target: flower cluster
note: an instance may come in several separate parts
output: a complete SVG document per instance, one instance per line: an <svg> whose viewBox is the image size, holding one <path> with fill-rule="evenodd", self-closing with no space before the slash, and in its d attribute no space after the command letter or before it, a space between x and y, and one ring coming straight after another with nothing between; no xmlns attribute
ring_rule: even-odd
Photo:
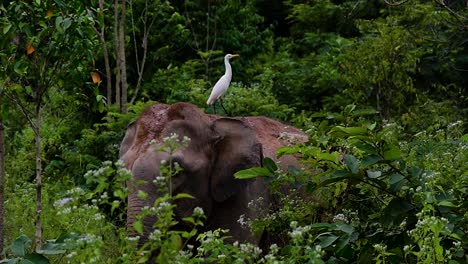
<svg viewBox="0 0 468 264"><path fill-rule="evenodd" d="M290 224L292 231L288 232L289 235L294 243L298 244L303 241L304 238L311 229L312 228L308 225L304 226L298 226L298 225L297 221L292 221Z"/></svg>

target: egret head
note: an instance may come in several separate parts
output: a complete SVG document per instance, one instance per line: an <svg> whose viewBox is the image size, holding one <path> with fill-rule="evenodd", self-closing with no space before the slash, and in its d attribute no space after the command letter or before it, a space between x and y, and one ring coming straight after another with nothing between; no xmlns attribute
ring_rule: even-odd
<svg viewBox="0 0 468 264"><path fill-rule="evenodd" d="M227 54L225 57L225 59L229 59L227 60L241 56L237 54Z"/></svg>

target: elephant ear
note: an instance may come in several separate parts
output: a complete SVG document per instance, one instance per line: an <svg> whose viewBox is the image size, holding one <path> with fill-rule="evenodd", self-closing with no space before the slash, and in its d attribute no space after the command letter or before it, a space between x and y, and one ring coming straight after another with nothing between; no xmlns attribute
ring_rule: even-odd
<svg viewBox="0 0 468 264"><path fill-rule="evenodd" d="M215 145L215 162L212 176L211 177L211 192L213 197L216 202L222 202L235 194L240 192L242 187L248 184L248 180L243 180L235 179L234 175L237 171L261 165L262 157L262 149L261 145L257 140L254 130L244 122L238 119L226 118L222 118L215 121L213 126L216 133L221 136Z"/></svg>
<svg viewBox="0 0 468 264"><path fill-rule="evenodd" d="M135 121L129 124L124 138L121 143L119 151L119 158L122 158L129 149L133 143L134 141L136 129L136 123Z"/></svg>

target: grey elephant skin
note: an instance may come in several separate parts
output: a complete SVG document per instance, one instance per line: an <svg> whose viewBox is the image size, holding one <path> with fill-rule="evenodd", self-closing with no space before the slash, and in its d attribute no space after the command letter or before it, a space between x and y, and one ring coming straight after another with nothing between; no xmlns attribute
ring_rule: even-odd
<svg viewBox="0 0 468 264"><path fill-rule="evenodd" d="M259 244L262 237L253 235L248 228L242 227L238 220L241 215L251 219L261 217L268 209L272 202L268 187L263 177L247 180L234 179L233 174L240 170L262 165L263 157L270 157L278 161L275 156L276 150L295 141L304 142L307 138L304 133L295 128L265 117L251 117L229 118L206 114L190 103L177 103L172 105L156 104L147 108L136 121L129 126L120 148L120 158L133 176L128 184L129 188L127 226L131 228L137 215L144 206L152 206L158 195L153 181L160 173L160 161L169 159L168 154L154 150L163 143L163 138L175 133L181 137L186 136L191 139L189 145L173 153L173 160L178 162L184 170L171 178L173 194L184 193L192 195L194 199L177 200L175 214L178 220L191 215L195 207L201 207L207 216L205 227L209 230L220 228L230 230L231 241L248 242ZM290 165L299 166L294 156L285 156L279 159L280 165L284 170ZM143 219L144 232L147 236L151 230L155 219L148 218ZM253 200L263 202L259 205L266 210L252 210L247 204ZM137 194L140 189L148 194L147 199L140 199Z"/></svg>

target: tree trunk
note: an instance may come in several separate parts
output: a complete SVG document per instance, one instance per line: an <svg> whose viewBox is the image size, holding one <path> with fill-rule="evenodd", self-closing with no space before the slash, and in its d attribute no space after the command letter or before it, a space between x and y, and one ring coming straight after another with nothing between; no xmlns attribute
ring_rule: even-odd
<svg viewBox="0 0 468 264"><path fill-rule="evenodd" d="M99 35L103 51L103 54L105 63L107 91L107 106L111 105L112 103L112 75L110 66L109 57L105 36L105 28L104 21L101 27L101 31ZM99 7L102 12L103 12L104 8L104 2L103 0L99 0Z"/></svg>
<svg viewBox="0 0 468 264"><path fill-rule="evenodd" d="M119 0L114 0L114 43L115 53L117 57L116 60L116 69L115 90L115 102L119 110L121 109L121 96L120 98L121 93L120 89L121 75L120 76L121 69L119 55L120 48L119 47L119 29L118 31L119 25Z"/></svg>
<svg viewBox="0 0 468 264"><path fill-rule="evenodd" d="M4 130L3 122L4 121L0 120L0 252L3 252L4 246L4 206L5 176L6 175L5 168L5 161ZM1 255L0 258L1 260Z"/></svg>
<svg viewBox="0 0 468 264"><path fill-rule="evenodd" d="M36 250L42 249L42 227L41 223L42 205L42 171L41 148L41 137L40 133L41 117L41 107L40 98L36 103L35 119L35 123L33 128L35 133L35 144L36 166L36 217L35 221L36 229L35 238L36 246Z"/></svg>
<svg viewBox="0 0 468 264"><path fill-rule="evenodd" d="M126 69L125 38L125 32L126 4L126 0L122 0L122 4L120 21L119 28L119 50L118 57L120 61L121 77L121 94L121 112L126 113L127 111L127 92L128 88L127 79Z"/></svg>

